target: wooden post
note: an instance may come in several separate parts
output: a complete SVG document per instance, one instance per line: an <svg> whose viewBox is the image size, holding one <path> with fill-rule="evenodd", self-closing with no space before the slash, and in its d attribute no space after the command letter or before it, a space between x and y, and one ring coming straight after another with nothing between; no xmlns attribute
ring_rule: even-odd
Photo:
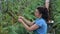
<svg viewBox="0 0 60 34"><path fill-rule="evenodd" d="M50 0L45 0L45 6L48 10L48 14L49 18L48 19L48 24L50 21L50 15L49 10Z"/></svg>
<svg viewBox="0 0 60 34"><path fill-rule="evenodd" d="M49 11L49 4L50 0L46 0L45 2L45 6Z"/></svg>

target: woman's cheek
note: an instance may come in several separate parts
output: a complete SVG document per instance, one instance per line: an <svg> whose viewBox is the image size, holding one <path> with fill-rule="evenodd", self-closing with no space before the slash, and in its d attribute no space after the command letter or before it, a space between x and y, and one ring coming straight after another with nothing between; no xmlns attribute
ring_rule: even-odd
<svg viewBox="0 0 60 34"><path fill-rule="evenodd" d="M37 16L36 12L35 15L36 16Z"/></svg>
<svg viewBox="0 0 60 34"><path fill-rule="evenodd" d="M36 17L38 17L38 14L35 14Z"/></svg>

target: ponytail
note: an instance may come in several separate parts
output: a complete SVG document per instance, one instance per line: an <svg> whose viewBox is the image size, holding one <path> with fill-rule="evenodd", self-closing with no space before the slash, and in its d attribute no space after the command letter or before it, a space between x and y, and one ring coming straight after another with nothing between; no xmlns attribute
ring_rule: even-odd
<svg viewBox="0 0 60 34"><path fill-rule="evenodd" d="M38 7L37 10L38 10L41 15L42 13L42 18L46 20L47 22L48 20L48 12L47 8L43 7Z"/></svg>

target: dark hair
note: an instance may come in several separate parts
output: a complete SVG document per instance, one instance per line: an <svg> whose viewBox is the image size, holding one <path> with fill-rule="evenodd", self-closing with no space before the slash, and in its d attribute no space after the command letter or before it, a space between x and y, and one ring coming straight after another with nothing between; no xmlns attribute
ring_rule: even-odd
<svg viewBox="0 0 60 34"><path fill-rule="evenodd" d="M38 7L37 10L38 10L41 15L42 13L42 18L46 20L47 22L48 20L48 12L47 8L43 7Z"/></svg>

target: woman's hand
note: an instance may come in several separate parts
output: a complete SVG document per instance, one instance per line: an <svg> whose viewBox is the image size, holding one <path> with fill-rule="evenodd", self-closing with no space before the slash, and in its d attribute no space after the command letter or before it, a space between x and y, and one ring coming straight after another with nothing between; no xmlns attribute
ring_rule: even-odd
<svg viewBox="0 0 60 34"><path fill-rule="evenodd" d="M20 22L24 22L23 19L24 21L24 17L20 16L18 18L19 23Z"/></svg>
<svg viewBox="0 0 60 34"><path fill-rule="evenodd" d="M24 22L21 18L17 20L20 22L23 23Z"/></svg>
<svg viewBox="0 0 60 34"><path fill-rule="evenodd" d="M24 19L24 17L20 16L19 15L18 19Z"/></svg>

